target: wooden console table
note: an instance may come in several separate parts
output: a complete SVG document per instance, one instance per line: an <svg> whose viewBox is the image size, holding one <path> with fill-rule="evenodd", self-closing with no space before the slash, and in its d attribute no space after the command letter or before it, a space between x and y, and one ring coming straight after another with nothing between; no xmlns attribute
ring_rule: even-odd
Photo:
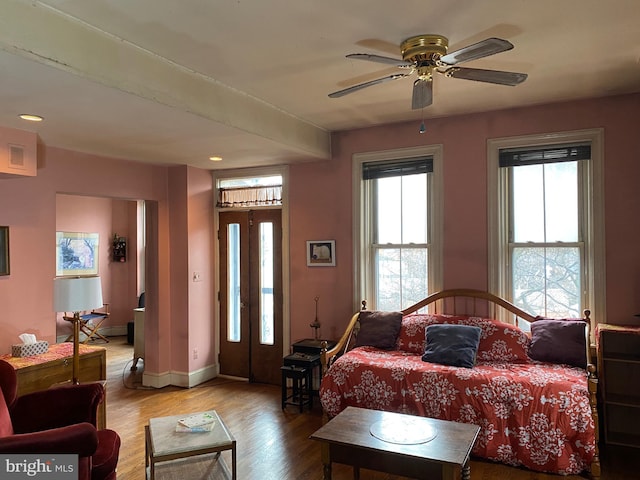
<svg viewBox="0 0 640 480"><path fill-rule="evenodd" d="M0 355L0 359L5 360L13 366L17 374L17 392L18 396L33 392L47 389L54 385L69 382L72 377L72 369L73 343L68 343L51 344L47 353L25 357L14 357L9 354ZM80 357L80 367L79 378L80 382L106 381L106 348L97 346L79 345ZM99 405L98 416L98 428L106 428L106 399Z"/></svg>

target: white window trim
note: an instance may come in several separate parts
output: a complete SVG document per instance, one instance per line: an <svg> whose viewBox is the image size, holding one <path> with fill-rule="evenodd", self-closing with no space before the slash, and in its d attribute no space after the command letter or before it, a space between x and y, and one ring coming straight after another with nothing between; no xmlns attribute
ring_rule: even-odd
<svg viewBox="0 0 640 480"><path fill-rule="evenodd" d="M585 272L588 282L583 285L589 293L590 303L584 307L592 311L592 329L596 322L606 323L605 267L604 198L604 174L603 170L604 132L602 128L594 129L492 139L487 141L488 189L488 242L489 246L488 285L491 292L508 299L510 295L507 283L507 271L500 266L509 242L501 233L505 231L508 219L501 214L499 206L507 200L501 197L505 190L499 186L499 153L500 149L586 142L591 143L591 168L583 194L586 201L586 213L585 233L588 247L585 253L586 257Z"/></svg>
<svg viewBox="0 0 640 480"><path fill-rule="evenodd" d="M352 185L353 243L354 275L354 309L360 309L362 300L367 299L364 265L369 261L366 249L362 249L363 238L368 227L367 223L368 219L361 214L361 206L365 200L362 185L362 165L367 162L391 160L398 160L423 156L429 156L433 158L433 169L431 181L431 198L432 204L430 232L431 232L430 247L431 251L428 264L428 288L431 293L441 290L443 278L442 251L443 225L443 181L442 166L443 148L441 144L371 152L356 153L352 157Z"/></svg>

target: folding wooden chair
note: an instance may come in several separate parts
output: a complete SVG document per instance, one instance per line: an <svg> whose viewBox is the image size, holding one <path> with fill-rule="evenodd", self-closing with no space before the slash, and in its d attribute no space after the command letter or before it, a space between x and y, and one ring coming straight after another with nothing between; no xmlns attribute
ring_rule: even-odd
<svg viewBox="0 0 640 480"><path fill-rule="evenodd" d="M110 317L109 308L109 304L104 304L102 311L98 310L93 310L87 314L80 315L80 322L79 326L80 332L85 334L86 338L82 341L83 345L90 341L99 339L103 340L107 343L110 341L98 331L102 323ZM69 341L74 337L71 334L65 341Z"/></svg>

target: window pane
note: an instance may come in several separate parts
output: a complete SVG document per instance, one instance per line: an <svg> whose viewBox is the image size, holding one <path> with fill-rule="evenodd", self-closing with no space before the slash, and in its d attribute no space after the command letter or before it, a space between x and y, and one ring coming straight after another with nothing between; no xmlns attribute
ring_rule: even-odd
<svg viewBox="0 0 640 480"><path fill-rule="evenodd" d="M274 272L273 245L273 224L270 222L263 222L259 224L260 238L260 298L260 344L274 345L274 286L273 282Z"/></svg>
<svg viewBox="0 0 640 480"><path fill-rule="evenodd" d="M529 242L575 242L579 240L578 229L578 219L577 162L564 162L539 165L513 167L513 230L514 242L520 243Z"/></svg>
<svg viewBox="0 0 640 480"><path fill-rule="evenodd" d="M546 237L546 242L574 242L579 241L578 228L578 197L577 162L564 162L560 163L545 164L544 169L545 173Z"/></svg>
<svg viewBox="0 0 640 480"><path fill-rule="evenodd" d="M376 268L378 281L376 291L377 304L376 308L380 310L395 311L408 307L428 295L428 280L427 248L386 248L376 250Z"/></svg>
<svg viewBox="0 0 640 480"><path fill-rule="evenodd" d="M241 338L240 328L241 314L240 283L240 224L229 224L227 232L228 256L228 260L227 271L228 269L227 288L228 296L227 301L228 305L227 328L227 340L231 342L239 342Z"/></svg>
<svg viewBox="0 0 640 480"><path fill-rule="evenodd" d="M375 204L377 217L376 220L376 236L375 243L384 244L400 244L402 232L402 188L401 177L390 177L374 180L376 183L375 193L376 192Z"/></svg>
<svg viewBox="0 0 640 480"><path fill-rule="evenodd" d="M402 177L402 243L407 244L411 243L426 244L428 241L428 232L427 228L428 222L428 213L427 174L416 174Z"/></svg>
<svg viewBox="0 0 640 480"><path fill-rule="evenodd" d="M581 303L580 298L581 286L580 247L555 247L551 248L537 247L518 247L513 249L513 303L524 310L541 315L561 318L565 317L581 317Z"/></svg>
<svg viewBox="0 0 640 480"><path fill-rule="evenodd" d="M543 165L533 165L512 168L513 194L513 241L520 243L529 241L534 242L544 242L544 192Z"/></svg>
<svg viewBox="0 0 640 480"><path fill-rule="evenodd" d="M427 227L428 223L428 216L427 174L410 175L377 179L376 190L377 195L375 199L377 218L377 238L376 243L389 244L427 243L428 233Z"/></svg>

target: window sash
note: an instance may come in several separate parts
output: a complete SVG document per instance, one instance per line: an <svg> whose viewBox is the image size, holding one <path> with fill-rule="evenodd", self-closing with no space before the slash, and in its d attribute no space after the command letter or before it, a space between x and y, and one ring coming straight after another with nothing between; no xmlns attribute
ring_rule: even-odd
<svg viewBox="0 0 640 480"><path fill-rule="evenodd" d="M442 145L428 145L380 151L356 153L352 155L352 176L353 198L352 211L354 222L354 293L353 302L354 308L360 308L361 300L366 300L368 308L373 309L377 308L375 295L377 278L374 270L376 250L372 247L396 246L398 241L405 241L409 239L382 238L378 243L373 236L374 231L372 221L376 206L371 200L375 182L363 179L363 170L366 163L369 168L374 164L379 166L392 163L421 161L425 166L422 170L415 169L415 173L427 173L429 202L428 215L422 210L418 215L429 223L423 227L429 230L429 249L427 253L428 288L423 291L421 297L442 288L442 236L443 210ZM427 237L412 239L415 243L409 246L423 246ZM402 177L408 176L410 171L405 164ZM415 219L416 210L412 212Z"/></svg>
<svg viewBox="0 0 640 480"><path fill-rule="evenodd" d="M364 185L368 207L367 218L368 229L366 237L367 249L370 253L369 257L371 261L367 263L370 267L367 273L367 283L370 287L367 298L371 305L378 309L397 310L407 307L428 295L429 273L428 269L430 252L430 238L431 222L427 221L426 243L378 243L378 236L379 228L378 221L379 217L376 207L378 203L378 179L389 178L393 175L384 175L374 176L364 181ZM423 250L426 261L426 278L427 288L422 290L420 298L413 298L409 295L405 295L405 284L407 277L402 270L404 266L402 255L409 250ZM398 250L400 256L399 263L401 271L399 275L398 284L400 299L400 304L392 305L382 297L381 290L382 282L380 253L384 250ZM427 198L427 220L431 215L432 193L432 177L431 172L423 172L421 168L417 169L406 168L407 163L401 160L397 163L402 166L396 169L391 166L391 162L383 162L385 172L395 171L400 176L412 175L420 173L427 173L425 177ZM411 222L413 220L402 218L400 227L401 231L405 221ZM401 198L404 194L404 185L399 193ZM420 164L425 165L424 159L419 159ZM432 170L432 163L430 162L429 170Z"/></svg>
<svg viewBox="0 0 640 480"><path fill-rule="evenodd" d="M581 130L489 139L487 143L487 157L489 241L489 290L512 301L512 286L509 280L508 272L511 267L511 251L509 247L508 216L508 169L501 168L499 160L500 152L507 150L534 150L557 145L566 146L589 145L591 154L589 160L577 162L580 170L579 201L583 209L581 213L583 250L582 254L583 258L582 304L592 312L592 318L598 321L606 321L604 210L601 200L604 196L603 167L604 150L603 146L604 128Z"/></svg>
<svg viewBox="0 0 640 480"><path fill-rule="evenodd" d="M506 283L508 287L509 299L522 309L527 306L518 304L515 297L515 274L513 260L514 250L518 248L548 249L574 247L579 247L579 257L580 261L577 299L579 307L565 316L572 316L581 311L585 304L587 291L583 287L586 283L584 229L586 212L580 186L586 183L586 169L582 168L583 161L568 160L561 161L576 161L578 166L576 174L578 185L578 206L577 216L578 228L578 237L577 242L548 241L542 242L514 242L514 235L515 225L513 171L517 166L502 168L500 173L505 179L505 186L507 193L508 204L506 205L507 231L507 252L505 252L508 256L505 260ZM554 312L547 311L547 301L543 302L545 310L530 313L546 316L554 316ZM547 275L545 271L538 276L544 280L544 293L547 298L550 294L547 288ZM544 148L537 150L533 149L519 150L521 151L534 152L534 156L538 153L550 150ZM525 165L539 165L551 162L545 161L535 162L531 161ZM554 151L562 151L562 148L558 148ZM545 205L545 209L554 207Z"/></svg>

